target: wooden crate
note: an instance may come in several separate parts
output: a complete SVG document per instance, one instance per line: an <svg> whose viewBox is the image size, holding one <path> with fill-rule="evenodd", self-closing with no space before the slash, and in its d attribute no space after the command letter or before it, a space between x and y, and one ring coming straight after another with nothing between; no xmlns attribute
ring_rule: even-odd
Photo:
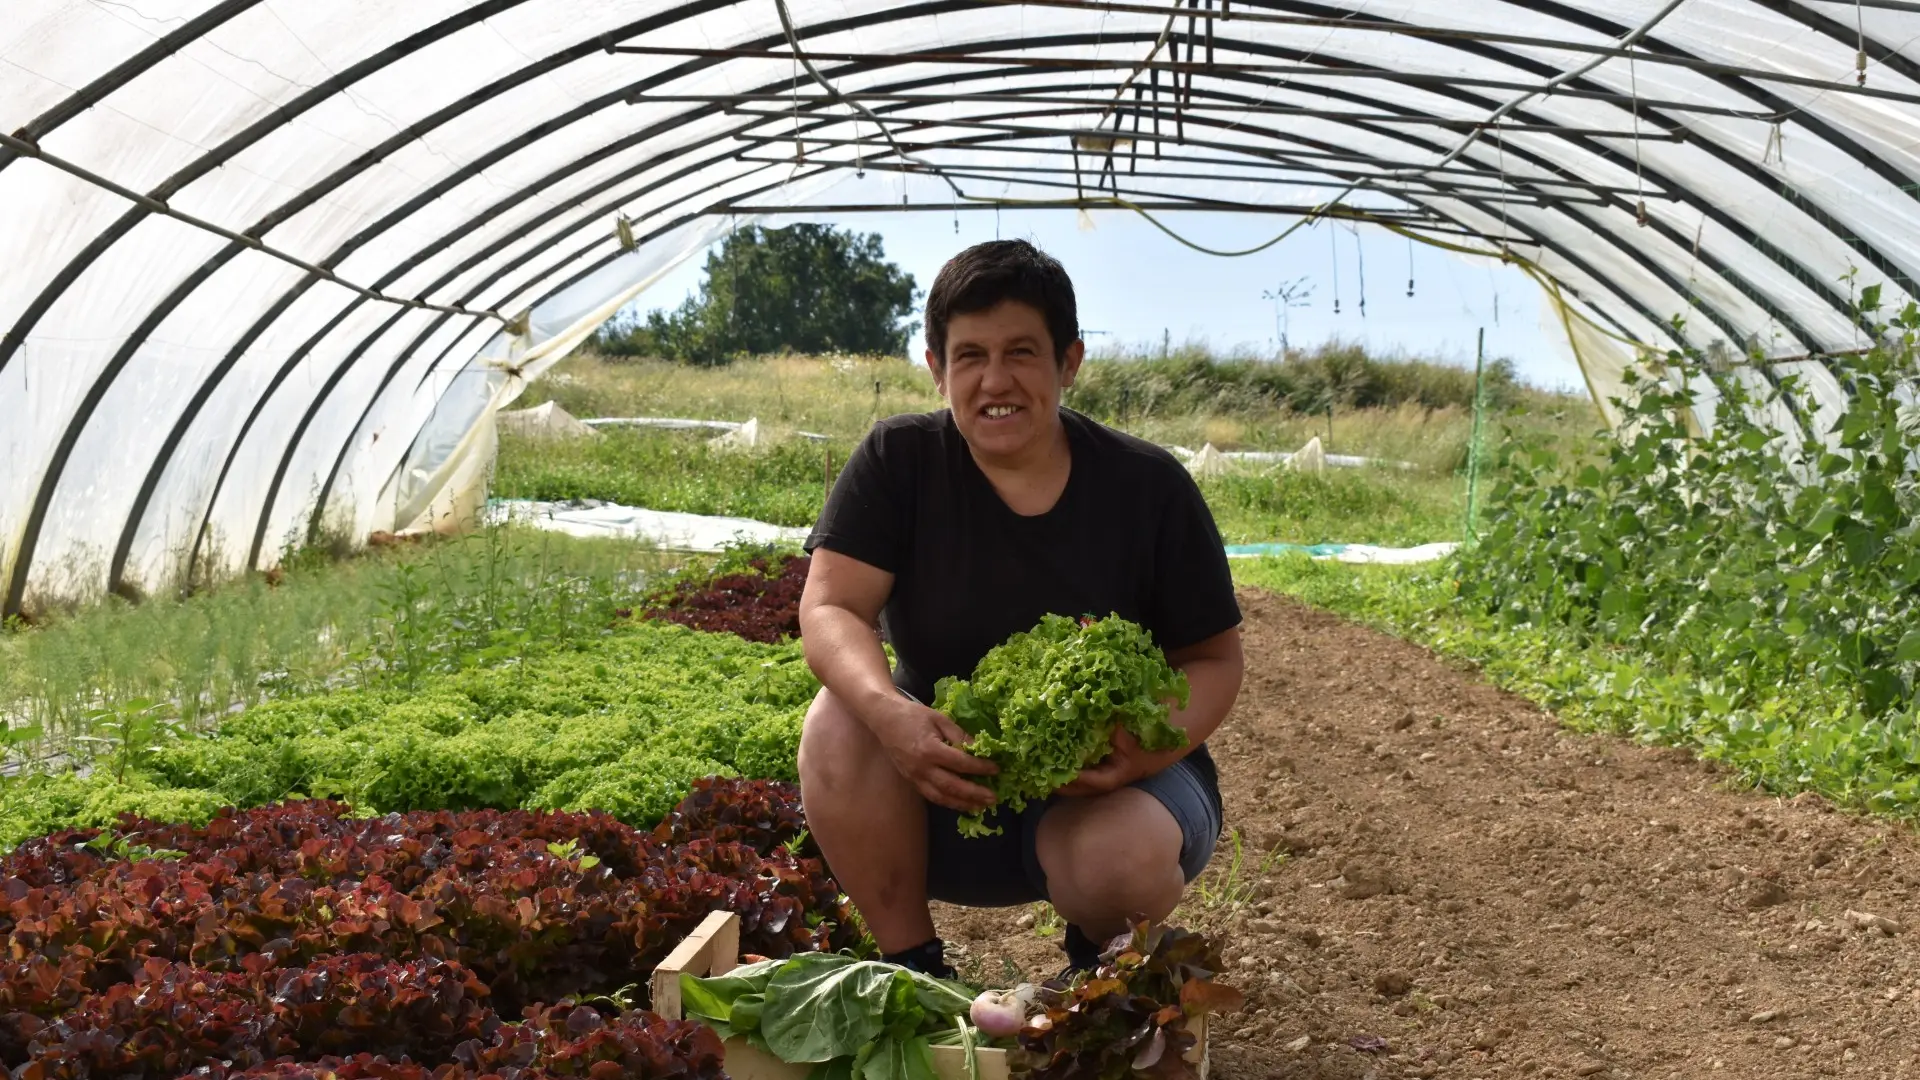
<svg viewBox="0 0 1920 1080"><path fill-rule="evenodd" d="M700 978L722 974L738 966L740 932L737 917L728 911L713 911L656 969L651 980L653 1011L669 1019L683 1018L679 976L686 972ZM734 1080L806 1080L814 1065L785 1063L749 1045L744 1038L736 1037L725 1042L725 1069ZM934 1069L941 1080L970 1080L962 1048L951 1046L932 1047ZM988 1048L976 1051L979 1080L1009 1080L1010 1068L1006 1051ZM1201 1080L1208 1077L1206 1022L1204 1016L1196 1023L1198 1042L1187 1058L1195 1063Z"/></svg>

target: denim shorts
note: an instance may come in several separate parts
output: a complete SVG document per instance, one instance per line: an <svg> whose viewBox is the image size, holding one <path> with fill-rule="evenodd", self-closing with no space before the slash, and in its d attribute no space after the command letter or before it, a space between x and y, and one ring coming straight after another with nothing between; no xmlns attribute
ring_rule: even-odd
<svg viewBox="0 0 1920 1080"><path fill-rule="evenodd" d="M1010 907L1048 899L1045 874L1037 855L1036 840L1040 821L1059 796L1029 803L1019 812L995 808L985 821L1002 829L1001 835L965 839L958 831L959 812L932 803L927 804L928 888L930 898L967 907ZM1180 864L1187 882L1192 882L1211 858L1224 825L1216 771L1203 747L1158 773L1129 785L1154 796L1173 816L1182 831Z"/></svg>

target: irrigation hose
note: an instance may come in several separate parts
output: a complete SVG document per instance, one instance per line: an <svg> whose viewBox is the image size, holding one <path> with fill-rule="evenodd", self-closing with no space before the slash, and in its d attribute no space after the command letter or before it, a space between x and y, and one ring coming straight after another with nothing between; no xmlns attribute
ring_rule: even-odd
<svg viewBox="0 0 1920 1080"><path fill-rule="evenodd" d="M1118 196L1087 197L1080 200L1085 204L1110 206L1134 212L1163 233L1184 246L1204 254L1229 258L1249 256L1269 249L1283 241L1303 227L1314 223L1326 216L1352 217L1365 212L1339 206L1344 198L1359 186L1355 183L1318 206L1272 239L1247 249L1230 251L1211 248L1179 234L1146 209ZM1054 205L1050 201L963 195L964 201L1014 208L1033 205ZM1330 214L1338 206L1343 213L1336 215ZM1370 215L1365 215L1367 220L1376 220Z"/></svg>

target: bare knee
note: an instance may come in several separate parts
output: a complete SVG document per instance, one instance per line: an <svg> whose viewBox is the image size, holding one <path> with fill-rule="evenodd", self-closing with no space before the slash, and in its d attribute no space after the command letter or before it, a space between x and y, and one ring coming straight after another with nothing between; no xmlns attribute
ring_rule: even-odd
<svg viewBox="0 0 1920 1080"><path fill-rule="evenodd" d="M1182 843L1181 827L1153 796L1128 788L1110 795L1068 802L1051 811L1041 825L1036 847L1054 904L1066 918L1100 934L1119 932L1131 916L1142 915L1155 920L1164 919L1178 905L1186 882L1179 860Z"/></svg>
<svg viewBox="0 0 1920 1080"><path fill-rule="evenodd" d="M799 748L798 768L803 786L829 792L859 785L862 777L870 773L874 765L885 763L884 750L868 729L830 691L823 688L816 696L805 717Z"/></svg>

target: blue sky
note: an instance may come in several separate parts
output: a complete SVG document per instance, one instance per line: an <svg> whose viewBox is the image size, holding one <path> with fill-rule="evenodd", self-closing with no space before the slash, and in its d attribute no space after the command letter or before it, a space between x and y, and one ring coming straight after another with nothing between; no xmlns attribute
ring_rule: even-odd
<svg viewBox="0 0 1920 1080"><path fill-rule="evenodd" d="M1296 349L1335 339L1357 342L1378 353L1418 356L1472 367L1477 330L1486 328L1488 357L1510 356L1524 380L1547 388L1580 388L1581 378L1559 331L1545 321L1540 288L1516 269L1408 242L1380 228L1322 222L1256 255L1229 259L1192 251L1127 210L1091 211L1091 229L1077 212L1062 210L899 212L768 219L768 226L813 219L882 235L888 257L914 275L923 292L946 259L968 244L1000 237L1026 237L1061 260L1073 277L1090 348L1116 344L1157 349L1163 339L1206 342L1222 352L1240 348L1269 356L1278 338L1275 305L1261 294L1299 278L1312 288L1308 304L1288 313L1288 337ZM1290 218L1208 213L1161 215L1169 227L1200 244L1220 249L1244 249L1270 239L1291 224ZM635 303L642 310L674 307L701 282L703 257L681 264ZM1366 315L1359 310L1364 264ZM915 341L912 355L919 356L925 344ZM1414 296L1407 296L1411 268Z"/></svg>

